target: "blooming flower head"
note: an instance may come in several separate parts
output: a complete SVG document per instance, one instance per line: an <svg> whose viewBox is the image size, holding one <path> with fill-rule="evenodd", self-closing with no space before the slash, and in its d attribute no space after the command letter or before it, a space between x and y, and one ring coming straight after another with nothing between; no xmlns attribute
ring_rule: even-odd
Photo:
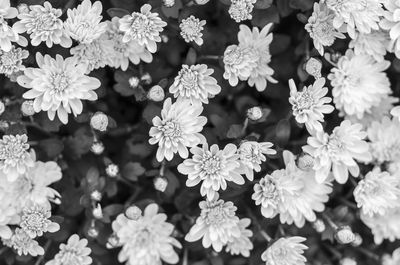
<svg viewBox="0 0 400 265"><path fill-rule="evenodd" d="M215 251L220 252L225 245L232 240L241 236L241 231L239 225L239 219L236 215L237 207L231 202L225 202L219 198L211 201L201 201L199 204L201 211L200 215L196 220L196 222L185 237L185 240L189 242L193 242L202 238L202 243L205 248L212 246Z"/></svg>
<svg viewBox="0 0 400 265"><path fill-rule="evenodd" d="M45 263L45 265L69 265L73 264L82 265L88 265L92 264L92 258L88 255L91 253L91 249L87 246L88 242L86 238L80 239L76 233L68 238L67 244L62 243L59 247L60 248L59 252L55 255L53 259Z"/></svg>
<svg viewBox="0 0 400 265"><path fill-rule="evenodd" d="M182 20L179 26L181 31L180 33L184 40L188 43L192 41L194 41L197 45L201 46L203 43L202 35L203 28L206 24L206 20L200 20L192 15L191 16L187 18Z"/></svg>
<svg viewBox="0 0 400 265"><path fill-rule="evenodd" d="M271 148L273 144L269 142L262 142L250 141L246 141L241 143L239 148L237 152L239 155L239 161L241 164L240 169L245 171L243 172L249 180L253 182L254 176L254 172L261 172L261 164L266 161L266 155L273 155L277 152Z"/></svg>
<svg viewBox="0 0 400 265"><path fill-rule="evenodd" d="M31 5L29 13L22 13L18 15L19 21L14 24L13 28L19 33L27 32L30 36L32 46L38 46L42 42L46 43L47 47L51 48L54 44L58 44L63 47L67 48L71 47L72 43L71 39L66 33L64 29L62 20L59 18L62 14L62 10L53 8L49 1L45 1L43 6L39 5Z"/></svg>
<svg viewBox="0 0 400 265"><path fill-rule="evenodd" d="M310 36L313 40L314 46L321 55L325 54L324 53L324 46L331 46L337 38L344 39L345 35L337 30L333 25L333 21L334 15L331 10L329 10L325 4L326 3L314 3L314 7L313 12L309 19L305 27Z"/></svg>
<svg viewBox="0 0 400 265"><path fill-rule="evenodd" d="M228 12L232 19L239 23L239 22L252 19L252 13L256 0L232 0Z"/></svg>
<svg viewBox="0 0 400 265"><path fill-rule="evenodd" d="M161 117L157 116L152 119L153 126L149 132L151 139L148 140L151 145L158 144L156 159L161 162L165 157L169 162L173 157L176 152L183 158L187 158L189 153L187 147L193 147L205 141L205 138L200 133L207 122L207 118L199 115L203 112L203 107L200 105L192 106L189 101L178 101L172 104L170 97L164 101L163 108L161 112Z"/></svg>
<svg viewBox="0 0 400 265"><path fill-rule="evenodd" d="M225 72L224 71L223 77L229 81L230 86L236 86L240 80L242 81L247 80L250 76L252 71L257 65L258 58L257 55L253 49L246 47L241 47L237 45L231 45L226 48L224 53L223 60Z"/></svg>
<svg viewBox="0 0 400 265"><path fill-rule="evenodd" d="M180 99L189 100L193 104L200 104L204 103L207 104L209 103L208 98L212 98L216 95L220 93L221 87L217 84L217 80L210 75L215 71L207 67L207 65L203 64L192 65L190 66L184 64L178 74L174 82L169 89L170 93L174 94L174 97Z"/></svg>
<svg viewBox="0 0 400 265"><path fill-rule="evenodd" d="M120 24L119 28L124 34L122 41L126 43L132 40L138 41L139 45L144 45L152 53L156 52L157 48L156 42L161 42L160 34L163 30L163 29L167 24L166 22L162 21L158 14L150 12L152 7L148 4L146 4L141 7L140 12L134 12L130 15L127 15L120 19Z"/></svg>
<svg viewBox="0 0 400 265"><path fill-rule="evenodd" d="M11 19L15 18L18 14L18 10L10 5L10 0L3 0L0 4L0 18L5 19Z"/></svg>
<svg viewBox="0 0 400 265"><path fill-rule="evenodd" d="M392 255L385 254L383 257L382 261L382 265L396 265L400 263L400 248L397 248L397 249L393 251Z"/></svg>
<svg viewBox="0 0 400 265"><path fill-rule="evenodd" d="M342 184L348 180L348 173L355 177L359 175L359 167L355 160L368 161L371 159L371 155L368 150L368 144L364 140L367 134L362 129L362 124L352 124L350 121L346 120L336 127L330 135L324 132L317 132L314 136L310 136L307 141L308 145L304 146L303 150L315 158L314 168L316 171L316 180L320 183L327 179L331 171L331 170L336 181Z"/></svg>
<svg viewBox="0 0 400 265"><path fill-rule="evenodd" d="M354 190L354 197L358 207L362 210L363 214L370 215L371 217L375 214L384 215L388 209L393 208L400 207L400 177L391 175L387 172L381 172L379 168L375 168L375 169L367 174L364 179L359 182L357 186Z"/></svg>
<svg viewBox="0 0 400 265"><path fill-rule="evenodd" d="M158 206L153 203L147 206L143 212L131 219L123 215L124 214L119 215L112 225L115 232L119 240L119 245L123 246L118 256L118 261L131 265L145 265L162 264L163 261L169 264L178 264L179 258L173 247L182 248L181 244L171 235L174 230L174 226L166 221L167 215L163 213L158 213Z"/></svg>
<svg viewBox="0 0 400 265"><path fill-rule="evenodd" d="M59 224L55 223L50 220L51 214L50 208L44 205L40 205L36 204L31 206L26 207L23 209L23 213L21 219L20 227L32 238L34 238L38 236L42 236L44 232L49 232L53 233L59 230L60 228Z"/></svg>
<svg viewBox="0 0 400 265"><path fill-rule="evenodd" d="M332 100L330 97L326 97L328 92L328 88L324 86L325 84L325 78L318 78L314 83L314 84L307 87L304 87L302 91L298 91L294 82L293 79L289 80L290 94L289 101L292 106L293 114L297 122L305 124L309 132L323 131L323 128L321 124L324 120L324 114L328 114L334 111L334 107L329 104Z"/></svg>
<svg viewBox="0 0 400 265"><path fill-rule="evenodd" d="M389 32L390 41L389 45L390 49L394 52L397 58L400 58L400 31L399 26L400 28L400 22L398 18L398 13L400 9L400 2L395 0L386 0L388 1L383 1L383 6L384 4L385 9L382 20L380 21L380 25L382 29L390 31Z"/></svg>
<svg viewBox="0 0 400 265"><path fill-rule="evenodd" d="M228 242L226 246L226 251L230 253L232 255L239 255L239 254L245 257L249 257L250 256L250 252L253 248L253 244L251 240L249 238L253 236L253 232L246 228L250 225L251 221L249 218L244 218L239 221L238 225L240 230L240 236L238 237L232 237Z"/></svg>
<svg viewBox="0 0 400 265"><path fill-rule="evenodd" d="M381 30L378 31L373 31L367 34L360 33L356 34L356 38L350 41L349 48L355 49L354 50L355 55L359 55L366 54L371 56L378 62L384 61L384 57L390 49L389 45L390 39L388 32Z"/></svg>
<svg viewBox="0 0 400 265"><path fill-rule="evenodd" d="M339 59L337 67L333 68L328 76L333 88L332 92L333 98L336 108L348 115L357 115L358 118L362 118L365 113L370 113L372 107L379 105L380 101L391 93L390 83L385 71L390 65L389 61L376 62L374 58L367 54L355 55L352 50L348 50L345 55Z"/></svg>
<svg viewBox="0 0 400 265"><path fill-rule="evenodd" d="M223 150L219 149L218 145L214 144L209 149L208 144L204 143L202 148L198 147L193 147L189 150L193 155L193 158L184 160L178 167L179 172L188 176L186 183L187 187L192 187L202 182L200 191L202 196L207 196L207 200L212 200L218 197L218 192L220 189L225 190L227 187L227 181L231 181L240 185L244 184L244 180L239 171L240 164L238 160L239 156L236 154L237 148L234 144L227 144Z"/></svg>
<svg viewBox="0 0 400 265"><path fill-rule="evenodd" d="M6 74L4 75L9 76L15 73L25 70L25 66L21 63L24 59L28 58L29 54L29 52L20 48L16 48L15 46L12 46L11 50L7 52L0 50L0 74Z"/></svg>
<svg viewBox="0 0 400 265"><path fill-rule="evenodd" d="M68 35L73 39L81 43L87 44L90 43L102 35L106 31L107 25L105 22L101 22L102 3L99 1L97 1L92 4L90 0L84 0L77 8L71 9L67 11L68 16L64 24L65 29Z"/></svg>
<svg viewBox="0 0 400 265"><path fill-rule="evenodd" d="M54 120L56 112L61 122L67 125L68 119L68 113L73 113L75 117L82 112L83 108L81 100L90 100L92 101L97 99L97 95L93 90L97 89L100 85L100 81L96 78L85 75L86 69L86 65L78 62L77 58L71 57L63 59L61 55L56 55L55 59L47 55L43 56L37 52L36 58L39 68L29 68L25 69L24 74L18 77L17 81L20 85L30 89L22 95L25 99L34 99L34 112L47 111L50 120Z"/></svg>
<svg viewBox="0 0 400 265"><path fill-rule="evenodd" d="M400 207L396 207L398 208L388 209L384 215L376 214L372 216L365 214L361 212L361 219L371 230L374 236L374 240L375 244L381 244L384 239L388 239L390 242L394 242L395 240L400 239L400 228L399 224L400 214Z"/></svg>
<svg viewBox="0 0 400 265"><path fill-rule="evenodd" d="M16 229L10 240L9 240L7 245L9 245L17 251L18 255L25 255L38 256L44 255L44 249L39 245L37 241L33 239L23 230L19 228L16 228Z"/></svg>
<svg viewBox="0 0 400 265"><path fill-rule="evenodd" d="M261 257L264 262L266 262L266 265L305 265L307 260L303 255L304 251L309 248L306 245L302 244L306 239L302 237L289 237L287 238L280 238L269 247L263 252Z"/></svg>
<svg viewBox="0 0 400 265"><path fill-rule="evenodd" d="M24 37L18 34L22 32L20 32L15 28L15 24L14 23L13 27L9 26L4 16L3 18L1 15L0 13L0 50L4 51L5 52L9 52L12 48L12 42L15 42L22 46L27 46L28 43L25 37Z"/></svg>

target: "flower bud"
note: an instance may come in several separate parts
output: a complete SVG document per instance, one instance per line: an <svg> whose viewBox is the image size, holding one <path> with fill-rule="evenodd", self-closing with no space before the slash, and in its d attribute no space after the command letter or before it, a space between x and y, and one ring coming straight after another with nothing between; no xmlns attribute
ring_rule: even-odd
<svg viewBox="0 0 400 265"><path fill-rule="evenodd" d="M164 91L162 87L158 85L154 85L149 91L147 95L148 99L152 100L153 101L158 102L164 100L165 95Z"/></svg>
<svg viewBox="0 0 400 265"><path fill-rule="evenodd" d="M340 265L357 265L357 262L352 258L347 257L343 258L340 262Z"/></svg>
<svg viewBox="0 0 400 265"><path fill-rule="evenodd" d="M321 61L315 58L311 58L306 62L305 67L305 69L308 74L313 76L316 79L321 78L321 73L322 65Z"/></svg>
<svg viewBox="0 0 400 265"><path fill-rule="evenodd" d="M98 155L102 154L104 150L104 146L102 142L97 142L97 141L93 143L90 149L94 154Z"/></svg>
<svg viewBox="0 0 400 265"><path fill-rule="evenodd" d="M319 233L321 233L325 231L326 227L325 223L320 219L317 219L313 224L314 229Z"/></svg>
<svg viewBox="0 0 400 265"><path fill-rule="evenodd" d="M5 109L5 105L3 101L0 101L0 115L4 113Z"/></svg>
<svg viewBox="0 0 400 265"><path fill-rule="evenodd" d="M99 219L103 218L103 214L101 205L98 203L96 207L93 209L92 213L94 218Z"/></svg>
<svg viewBox="0 0 400 265"><path fill-rule="evenodd" d="M129 79L128 81L131 88L137 88L138 84L139 86L140 80L138 77L134 76L130 78Z"/></svg>
<svg viewBox="0 0 400 265"><path fill-rule="evenodd" d="M129 207L125 210L125 213L126 217L132 220L137 220L142 217L142 210L138 207L134 205L133 205Z"/></svg>
<svg viewBox="0 0 400 265"><path fill-rule="evenodd" d="M106 131L108 124L108 116L101 112L96 112L91 118L90 123L91 127L96 130L102 131Z"/></svg>
<svg viewBox="0 0 400 265"><path fill-rule="evenodd" d="M168 185L168 182L166 178L162 177L156 177L154 180L153 185L154 183L154 188L159 191L164 192L166 189Z"/></svg>
<svg viewBox="0 0 400 265"><path fill-rule="evenodd" d="M0 120L0 130L4 131L8 129L10 125L7 121L3 120Z"/></svg>
<svg viewBox="0 0 400 265"><path fill-rule="evenodd" d="M99 232L97 228L93 226L89 228L87 233L89 237L93 238L97 238L99 234Z"/></svg>
<svg viewBox="0 0 400 265"><path fill-rule="evenodd" d="M262 118L263 114L263 112L261 108L256 106L257 107L253 107L247 110L247 116L250 120L255 121L256 121Z"/></svg>
<svg viewBox="0 0 400 265"><path fill-rule="evenodd" d="M163 2L164 6L169 8L173 6L175 4L175 0L163 0Z"/></svg>
<svg viewBox="0 0 400 265"><path fill-rule="evenodd" d="M22 3L18 5L17 8L19 14L24 14L29 12L30 10L29 11L29 6L27 4L23 3Z"/></svg>
<svg viewBox="0 0 400 265"><path fill-rule="evenodd" d="M31 100L28 100L24 101L21 105L21 111L24 116L31 116L35 114L35 112L33 106L33 101Z"/></svg>
<svg viewBox="0 0 400 265"><path fill-rule="evenodd" d="M119 247L119 239L117 235L116 234L112 234L108 239L106 244L106 248L109 249L110 249L114 248Z"/></svg>
<svg viewBox="0 0 400 265"><path fill-rule="evenodd" d="M355 247L356 247L360 246L363 242L363 240L360 234L356 233L355 236L355 240L350 244Z"/></svg>
<svg viewBox="0 0 400 265"><path fill-rule="evenodd" d="M163 34L162 36L161 34L161 39L163 43L167 43L169 40L168 36Z"/></svg>
<svg viewBox="0 0 400 265"><path fill-rule="evenodd" d="M308 171L312 169L314 165L314 158L310 155L306 153L303 153L298 157L297 161L297 165L301 170Z"/></svg>
<svg viewBox="0 0 400 265"><path fill-rule="evenodd" d="M194 2L198 5L204 5L208 3L210 1L208 0L194 0Z"/></svg>
<svg viewBox="0 0 400 265"><path fill-rule="evenodd" d="M148 85L152 83L152 78L150 74L149 73L145 73L141 76L141 80L144 84Z"/></svg>
<svg viewBox="0 0 400 265"><path fill-rule="evenodd" d="M119 167L115 164L109 164L106 168L106 173L109 177L113 177L113 178L117 176L119 172Z"/></svg>
<svg viewBox="0 0 400 265"><path fill-rule="evenodd" d="M352 243L355 239L355 235L352 230L349 226L341 226L343 227L339 227L336 232L335 237L340 244L347 244Z"/></svg>
<svg viewBox="0 0 400 265"><path fill-rule="evenodd" d="M98 201L96 202L101 201L102 197L102 194L97 190L96 190L92 192L90 196L92 200L96 201Z"/></svg>

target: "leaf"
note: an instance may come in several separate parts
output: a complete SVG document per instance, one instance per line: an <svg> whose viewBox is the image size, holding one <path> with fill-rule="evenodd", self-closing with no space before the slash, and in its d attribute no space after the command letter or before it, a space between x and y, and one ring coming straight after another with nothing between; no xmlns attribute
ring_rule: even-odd
<svg viewBox="0 0 400 265"><path fill-rule="evenodd" d="M271 23L279 23L280 19L279 17L279 13L276 6L273 5L267 9L258 9L253 11L253 17L252 21L251 21L253 25L262 28L268 24Z"/></svg>
<svg viewBox="0 0 400 265"><path fill-rule="evenodd" d="M195 49L194 49L191 47L188 52L186 56L185 64L190 65L192 65L196 63L197 59L197 55Z"/></svg>
<svg viewBox="0 0 400 265"><path fill-rule="evenodd" d="M314 0L290 0L289 5L291 8L296 9L300 9L302 11L306 11L312 9L314 2Z"/></svg>
<svg viewBox="0 0 400 265"><path fill-rule="evenodd" d="M107 10L107 14L112 18L113 17L117 17L121 18L126 15L127 15L131 14L125 9L119 8L110 8Z"/></svg>
<svg viewBox="0 0 400 265"><path fill-rule="evenodd" d="M274 55L279 54L287 50L288 49L291 42L291 40L290 36L282 34L274 34L274 38L272 43L271 44L270 48L271 52L271 55Z"/></svg>
<svg viewBox="0 0 400 265"><path fill-rule="evenodd" d="M89 129L85 127L81 127L75 132L73 136L69 136L65 141L64 143L65 151L66 155L73 159L79 159L82 155L88 153L92 145L93 141L93 135Z"/></svg>
<svg viewBox="0 0 400 265"><path fill-rule="evenodd" d="M243 130L242 132L243 126L239 124L234 124L230 126L228 131L227 134L227 138L234 139L240 138L243 134Z"/></svg>
<svg viewBox="0 0 400 265"><path fill-rule="evenodd" d="M290 7L289 2L291 0L279 0L278 2L277 0L277 5L279 12L279 14L283 17L285 17L289 15L293 12L293 9Z"/></svg>
<svg viewBox="0 0 400 265"><path fill-rule="evenodd" d="M39 146L46 154L49 158L54 158L58 156L63 151L64 147L63 142L60 140L56 138L51 138L53 139L48 139L39 141Z"/></svg>
<svg viewBox="0 0 400 265"><path fill-rule="evenodd" d="M175 0L175 4L171 7L167 7L163 5L162 5L161 9L163 13L166 17L178 18L180 10L181 10L183 6L181 0Z"/></svg>
<svg viewBox="0 0 400 265"><path fill-rule="evenodd" d="M273 0L257 0L257 1L254 6L255 9L265 9L269 8L272 4ZM277 2L282 1L280 0Z"/></svg>
<svg viewBox="0 0 400 265"><path fill-rule="evenodd" d="M276 132L277 142L282 146L284 146L288 141L290 136L291 130L290 124L288 120L284 119L279 122L276 128Z"/></svg>
<svg viewBox="0 0 400 265"><path fill-rule="evenodd" d="M167 179L168 183L168 184L164 193L168 196L170 196L174 195L175 191L179 188L180 184L178 179L176 175L170 171L168 170L165 171L164 177Z"/></svg>
<svg viewBox="0 0 400 265"><path fill-rule="evenodd" d="M145 173L146 169L143 167L142 167L140 163L136 162L128 162L124 167L122 171L122 176L132 181L137 181L139 176L143 175Z"/></svg>
<svg viewBox="0 0 400 265"><path fill-rule="evenodd" d="M158 106L154 104L150 103L145 108L142 115L143 117L147 122L147 123L152 124L152 119L156 116L160 115L161 111L161 108Z"/></svg>

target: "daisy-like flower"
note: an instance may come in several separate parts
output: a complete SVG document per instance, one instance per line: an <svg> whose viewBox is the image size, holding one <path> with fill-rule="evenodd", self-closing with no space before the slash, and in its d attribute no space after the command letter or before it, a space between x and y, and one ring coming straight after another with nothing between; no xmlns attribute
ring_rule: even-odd
<svg viewBox="0 0 400 265"><path fill-rule="evenodd" d="M202 201L198 204L201 210L200 216L196 220L196 222L185 237L185 240L189 242L193 242L202 238L202 243L205 248L212 246L215 251L220 252L224 246L235 238L239 238L241 235L241 230L239 226L239 219L236 215L237 207L231 202L226 202L217 199L212 201Z"/></svg>
<svg viewBox="0 0 400 265"><path fill-rule="evenodd" d="M270 246L267 250L262 253L261 257L264 262L266 262L266 265L305 265L307 260L303 255L304 251L309 248L306 245L302 244L306 239L302 237L290 237L286 238L280 238Z"/></svg>
<svg viewBox="0 0 400 265"><path fill-rule="evenodd" d="M360 33L356 34L356 38L350 41L349 48L355 49L354 50L355 55L359 55L366 54L371 56L378 62L384 61L384 57L390 49L389 45L390 39L388 32L381 30L378 31L373 31L367 34Z"/></svg>
<svg viewBox="0 0 400 265"><path fill-rule="evenodd" d="M157 48L157 42L161 42L160 34L165 26L167 26L166 22L162 21L158 14L150 12L152 7L151 5L146 4L141 7L140 12L134 12L130 15L127 15L120 19L120 24L119 28L124 34L122 41L126 44L132 40L138 41L139 45L144 45L152 53L156 52Z"/></svg>
<svg viewBox="0 0 400 265"><path fill-rule="evenodd" d="M208 98L212 98L216 95L220 93L221 87L217 84L217 80L210 75L213 74L214 70L207 67L207 65L203 64L192 65L190 66L184 64L178 74L174 82L169 89L169 91L176 98L188 100L193 104L208 104L209 102Z"/></svg>
<svg viewBox="0 0 400 265"><path fill-rule="evenodd" d="M19 228L16 228L15 232L12 236L7 245L9 245L17 251L18 255L22 256L23 255L28 255L28 254L32 256L44 255L44 249L40 246L38 242L30 237L25 231Z"/></svg>
<svg viewBox="0 0 400 265"><path fill-rule="evenodd" d="M365 214L361 213L361 219L371 230L374 236L374 240L375 244L381 244L384 239L388 239L390 242L394 242L395 240L400 239L400 228L399 224L400 214L400 207L392 209L388 209L384 215L375 214L372 216Z"/></svg>
<svg viewBox="0 0 400 265"><path fill-rule="evenodd" d="M43 235L43 233L48 232L53 233L59 230L60 228L59 224L52 221L48 219L51 217L51 210L46 206L36 204L36 205L26 207L23 209L23 213L21 219L20 227L32 238L38 237Z"/></svg>
<svg viewBox="0 0 400 265"><path fill-rule="evenodd" d="M10 19L15 18L18 14L18 10L10 5L10 0L3 0L0 4L0 18L6 19Z"/></svg>
<svg viewBox="0 0 400 265"><path fill-rule="evenodd" d="M290 94L289 101L292 106L293 114L295 118L298 123L304 123L306 127L309 132L322 131L324 130L321 124L324 120L324 114L328 114L334 111L335 108L329 104L332 100L330 97L326 97L328 92L328 88L324 86L325 84L325 78L318 78L314 83L314 84L307 87L304 87L302 91L298 91L294 82L293 79L289 80Z"/></svg>
<svg viewBox="0 0 400 265"><path fill-rule="evenodd" d="M26 173L30 167L34 167L34 160L31 155L28 151L29 147L27 135L23 134L24 135L4 135L0 142L0 169L3 173L7 175L7 180L12 182L16 180L20 175Z"/></svg>
<svg viewBox="0 0 400 265"><path fill-rule="evenodd" d="M38 46L42 42L46 43L47 47L51 48L54 44L58 44L65 48L71 47L72 41L66 33L64 29L63 22L59 17L62 15L62 10L53 8L49 1L45 1L43 6L39 5L30 5L30 11L26 13L21 13L17 16L20 20L13 25L13 29L14 29L19 33L27 32L30 36L32 46Z"/></svg>
<svg viewBox="0 0 400 265"><path fill-rule="evenodd" d="M400 248L397 248L397 249L393 251L392 255L385 254L383 257L382 261L382 265L395 265L400 264Z"/></svg>
<svg viewBox="0 0 400 265"><path fill-rule="evenodd" d="M363 213L372 217L375 214L384 215L388 209L400 207L400 177L391 175L387 172L381 172L379 168L375 168L375 169L367 174L364 179L359 182L357 186L354 190L354 197L358 207L362 210Z"/></svg>
<svg viewBox="0 0 400 265"><path fill-rule="evenodd" d="M261 142L259 143L255 141L246 141L241 143L239 147L237 152L239 155L239 161L241 164L240 169L243 170L248 180L253 181L254 177L254 172L261 172L261 164L266 161L266 155L275 155L276 151L271 148L273 144L269 142Z"/></svg>
<svg viewBox="0 0 400 265"><path fill-rule="evenodd" d="M24 74L17 78L17 83L30 90L23 94L24 99L34 99L33 105L35 112L46 111L50 120L54 120L56 113L62 123L68 124L68 113L73 113L75 117L82 112L83 108L81 100L89 100L93 101L97 99L97 95L93 90L97 89L101 85L98 79L85 75L86 69L86 65L78 62L77 57L70 57L65 59L60 55L56 55L55 59L47 55L43 56L37 52L36 59L39 68L29 68L25 69Z"/></svg>
<svg viewBox="0 0 400 265"><path fill-rule="evenodd" d="M200 20L192 15L191 16L187 18L182 20L179 26L181 31L180 33L184 40L188 43L194 41L197 45L201 46L203 43L202 35L203 36L202 32L206 23L205 19L200 21Z"/></svg>
<svg viewBox="0 0 400 265"><path fill-rule="evenodd" d="M238 225L240 230L240 236L238 237L234 237L229 240L226 246L226 252L228 252L232 255L241 255L245 257L249 257L250 256L250 252L253 248L253 244L250 239L253 235L253 232L246 228L250 225L251 221L249 218L244 218L239 221Z"/></svg>
<svg viewBox="0 0 400 265"><path fill-rule="evenodd" d="M326 4L321 2L322 3L314 3L314 7L312 15L309 17L308 22L305 26L305 28L310 35L313 40L314 46L321 55L325 54L324 53L324 46L328 47L332 45L337 38L344 39L345 35L337 30L333 25L334 14L327 8Z"/></svg>
<svg viewBox="0 0 400 265"><path fill-rule="evenodd" d="M247 80L250 76L252 71L257 65L258 58L257 55L253 49L246 47L241 47L237 45L231 45L226 48L224 53L223 60L225 72L224 71L223 77L229 81L230 86L235 86L238 84L239 80L243 81Z"/></svg>
<svg viewBox="0 0 400 265"><path fill-rule="evenodd" d="M251 20L252 18L252 13L256 0L232 0L228 12L232 19L236 21L238 23L245 20Z"/></svg>
<svg viewBox="0 0 400 265"><path fill-rule="evenodd" d="M60 249L59 251L52 260L48 261L45 265L69 265L73 264L82 265L88 265L92 264L92 258L88 255L91 253L91 249L87 246L88 242L86 238L80 239L76 233L68 238L67 244L62 243L59 247Z"/></svg>
<svg viewBox="0 0 400 265"><path fill-rule="evenodd" d="M355 115L361 119L365 113L370 113L372 107L379 105L380 101L391 93L390 83L385 71L390 65L389 61L376 62L372 56L365 54L359 55L355 55L352 50L348 50L345 55L340 58L336 67L332 69L328 77L333 87L332 93L334 102L337 109L343 112L347 115Z"/></svg>
<svg viewBox="0 0 400 265"><path fill-rule="evenodd" d="M29 52L20 48L16 48L15 46L12 46L11 50L7 52L0 50L0 74L6 74L4 75L9 76L15 73L25 70L25 66L21 63L24 59L28 58L29 54Z"/></svg>
<svg viewBox="0 0 400 265"><path fill-rule="evenodd" d="M68 35L73 39L81 43L87 44L93 41L98 38L105 32L107 27L107 23L101 22L102 18L101 14L102 12L102 3L99 1L94 2L92 6L91 0L85 0L76 8L72 9L68 9L67 13L68 17L64 23L64 27Z"/></svg>
<svg viewBox="0 0 400 265"><path fill-rule="evenodd" d="M201 147L193 147L189 150L194 156L190 159L186 159L178 166L178 170L180 173L188 176L186 183L187 187L192 187L202 182L200 192L202 196L207 196L208 201L218 198L218 192L220 189L225 190L227 187L227 181L230 181L240 185L244 184L244 180L239 171L240 162L238 161L239 157L236 153L237 147L233 144L227 144L223 150L219 149L218 145L214 144L209 148L207 142Z"/></svg>
<svg viewBox="0 0 400 265"><path fill-rule="evenodd" d="M17 43L21 46L27 46L28 42L26 38L18 34L22 32L19 32L15 27L15 23L12 28L9 26L7 22L4 18L0 16L0 50L4 51L5 52L9 52L12 48L12 42L16 42Z"/></svg>
<svg viewBox="0 0 400 265"><path fill-rule="evenodd" d="M183 158L187 158L189 154L187 147L193 147L206 142L205 137L200 133L207 122L207 118L199 115L203 112L203 107L200 105L192 106L189 101L178 101L172 104L171 98L169 98L164 101L163 108L161 112L161 117L157 116L152 119L153 126L149 132L150 137L149 142L151 145L158 144L158 148L156 156L157 160L161 162L164 158L170 161L176 152Z"/></svg>
<svg viewBox="0 0 400 265"><path fill-rule="evenodd" d="M383 1L383 6L384 4L385 9L382 20L380 21L380 25L382 29L390 31L389 32L390 40L391 40L389 44L390 49L394 52L397 58L400 58L400 22L398 18L398 13L400 10L400 2L399 2L395 0L386 0L388 1Z"/></svg>
<svg viewBox="0 0 400 265"><path fill-rule="evenodd" d="M179 262L179 257L173 247L182 248L181 243L171 236L174 230L174 226L166 221L167 215L163 213L158 213L158 206L153 203L147 206L143 212L143 217L140 213L134 218L130 219L122 214L118 216L112 225L115 233L119 241L118 244L123 247L118 256L118 261L131 265L146 265L161 264L165 262L169 264L175 264Z"/></svg>
<svg viewBox="0 0 400 265"><path fill-rule="evenodd" d="M364 161L370 161L371 155L368 150L368 143L364 140L368 133L362 131L362 124L353 124L349 121L345 120L337 127L333 131L330 135L324 132L317 132L314 136L310 136L307 141L308 145L303 146L303 150L315 158L314 164L314 168L316 171L316 180L320 183L326 180L332 170L333 175L337 182L341 184L345 183L348 179L349 171L352 176L357 177L360 172L359 167L355 160Z"/></svg>
<svg viewBox="0 0 400 265"><path fill-rule="evenodd" d="M356 32L365 33L371 33L372 30L379 30L379 24L380 18L383 14L383 10L382 1L370 0L348 0L344 1L332 0L325 0L327 7L333 11L335 15L333 22L334 27L348 33L351 38L355 39Z"/></svg>

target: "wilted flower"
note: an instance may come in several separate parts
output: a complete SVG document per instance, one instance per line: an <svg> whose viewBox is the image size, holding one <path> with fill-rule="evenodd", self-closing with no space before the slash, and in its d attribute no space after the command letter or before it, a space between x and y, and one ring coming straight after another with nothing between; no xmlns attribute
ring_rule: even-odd
<svg viewBox="0 0 400 265"><path fill-rule="evenodd" d="M232 0L228 12L233 20L234 20L238 23L245 20L251 20L252 18L252 13L256 0Z"/></svg>
<svg viewBox="0 0 400 265"><path fill-rule="evenodd" d="M181 31L180 33L184 40L188 43L192 41L194 41L197 45L201 46L203 43L202 35L203 28L206 24L206 20L200 20L192 15L191 16L187 18L182 20L179 26Z"/></svg>
<svg viewBox="0 0 400 265"><path fill-rule="evenodd" d="M390 43L390 38L388 32L381 30L377 31L373 31L368 34L357 33L355 39L351 40L349 44L349 48L353 48L355 55L359 55L366 54L372 56L376 61L380 62L384 61L384 57L389 49L390 52L389 41Z"/></svg>
<svg viewBox="0 0 400 265"><path fill-rule="evenodd" d="M381 244L384 239L388 239L391 242L396 241L394 240L400 239L400 228L399 224L400 214L400 207L392 209L388 209L384 215L375 214L372 216L361 213L361 219L371 230L374 237L375 244Z"/></svg>
<svg viewBox="0 0 400 265"><path fill-rule="evenodd" d="M101 112L97 112L91 117L90 122L90 124L93 129L98 130L103 132L106 131L109 121L107 115Z"/></svg>
<svg viewBox="0 0 400 265"><path fill-rule="evenodd" d="M152 100L153 101L158 102L163 101L165 97L165 93L163 88L161 86L157 85L153 86L153 88L152 86L147 95L148 99Z"/></svg>
<svg viewBox="0 0 400 265"><path fill-rule="evenodd" d="M9 242L10 246L15 249L20 256L24 255L28 255L28 254L32 256L44 255L44 249L39 245L37 241L33 239L23 230L17 227Z"/></svg>
<svg viewBox="0 0 400 265"><path fill-rule="evenodd" d="M386 1L382 1L385 9L382 20L380 21L380 25L382 29L389 31L389 36L391 40L389 43L389 49L393 51L398 59L400 56L400 22L398 18L398 13L400 9L400 2L393 0L388 0Z"/></svg>
<svg viewBox="0 0 400 265"><path fill-rule="evenodd" d="M45 265L69 265L73 264L82 265L88 265L92 264L92 258L88 255L91 253L91 249L87 246L88 242L87 239L80 239L78 235L74 234L68 239L67 244L62 243L59 247L60 248L59 252L55 255L53 259L45 263Z"/></svg>
<svg viewBox="0 0 400 265"><path fill-rule="evenodd" d="M43 235L43 233L48 232L53 233L59 230L60 228L59 224L52 221L48 219L51 217L51 213L50 208L44 205L35 204L35 205L25 207L22 214L20 226L28 235L32 238L38 237Z"/></svg>
<svg viewBox="0 0 400 265"><path fill-rule="evenodd" d="M245 257L249 257L250 256L250 252L253 248L253 244L251 240L250 239L253 235L252 231L246 228L250 225L251 221L249 218L242 218L244 219L240 219L238 224L240 231L240 236L238 237L232 237L228 242L226 246L226 251L230 253L232 255L239 255L239 254Z"/></svg>
<svg viewBox="0 0 400 265"><path fill-rule="evenodd" d="M28 58L29 54L29 52L20 48L16 48L15 46L12 46L11 50L7 52L0 50L0 74L4 74L8 76L14 73L25 70L25 66L21 63L24 59Z"/></svg>
<svg viewBox="0 0 400 265"><path fill-rule="evenodd" d="M261 257L264 262L266 262L266 265L305 265L307 259L303 256L304 250L308 249L307 245L302 244L306 239L302 237L289 237L287 238L280 238L270 246L267 250L263 252Z"/></svg>
<svg viewBox="0 0 400 265"><path fill-rule="evenodd" d="M242 47L235 45L231 45L226 48L224 53L223 60L225 72L224 71L223 77L229 81L230 86L235 86L238 84L239 80L243 81L247 80L250 76L252 71L257 65L258 58L256 54L253 49L246 47Z"/></svg>

